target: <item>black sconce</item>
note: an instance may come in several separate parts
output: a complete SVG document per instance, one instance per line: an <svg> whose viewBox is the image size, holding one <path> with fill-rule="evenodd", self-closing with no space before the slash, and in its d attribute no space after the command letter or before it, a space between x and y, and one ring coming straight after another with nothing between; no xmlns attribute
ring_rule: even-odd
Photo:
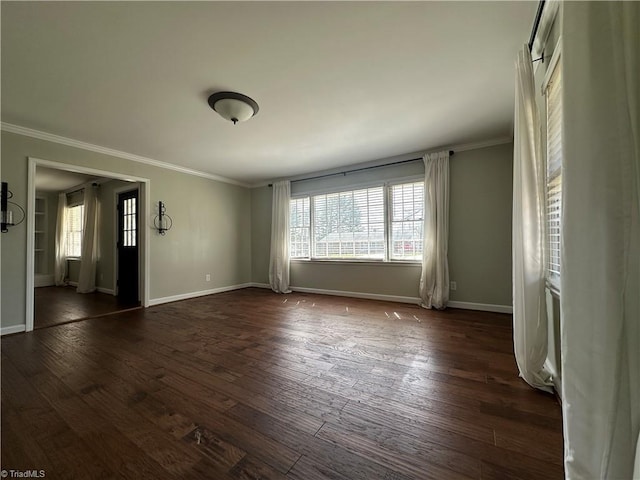
<svg viewBox="0 0 640 480"><path fill-rule="evenodd" d="M160 235L165 235L166 232L171 229L172 225L172 220L170 216L166 214L166 209L164 204L161 200L158 203L158 214L154 219L154 226L157 230Z"/></svg>
<svg viewBox="0 0 640 480"><path fill-rule="evenodd" d="M9 191L7 182L1 182L0 201L0 232L4 233L8 232L8 227L18 225L23 222L26 216L23 208L19 205L8 200L13 197L13 193ZM21 215L20 221L14 222L14 211L9 209L10 206L17 208Z"/></svg>

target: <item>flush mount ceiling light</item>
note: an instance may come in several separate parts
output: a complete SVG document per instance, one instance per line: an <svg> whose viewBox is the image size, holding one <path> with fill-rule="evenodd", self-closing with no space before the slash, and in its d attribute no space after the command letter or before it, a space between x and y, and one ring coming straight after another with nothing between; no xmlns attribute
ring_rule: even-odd
<svg viewBox="0 0 640 480"><path fill-rule="evenodd" d="M208 101L209 106L227 120L236 123L245 121L256 115L259 109L258 105L254 100L247 96L233 92L218 92L209 96Z"/></svg>

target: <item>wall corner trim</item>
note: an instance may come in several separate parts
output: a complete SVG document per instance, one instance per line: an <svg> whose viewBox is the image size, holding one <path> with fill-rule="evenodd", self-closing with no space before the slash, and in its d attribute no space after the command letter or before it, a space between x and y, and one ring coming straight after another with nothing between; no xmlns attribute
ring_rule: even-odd
<svg viewBox="0 0 640 480"><path fill-rule="evenodd" d="M110 148L97 145L61 136L5 122L0 124L2 130L7 132L56 143L124 159L157 167L171 170L190 175L192 175L247 188L251 188L249 184L241 182L221 176L153 159Z"/></svg>

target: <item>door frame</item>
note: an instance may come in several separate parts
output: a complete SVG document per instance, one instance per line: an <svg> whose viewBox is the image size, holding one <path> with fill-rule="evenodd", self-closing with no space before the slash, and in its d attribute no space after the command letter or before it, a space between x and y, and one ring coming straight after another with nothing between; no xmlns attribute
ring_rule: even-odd
<svg viewBox="0 0 640 480"><path fill-rule="evenodd" d="M138 203L141 204L141 197L140 184L138 183L128 186L124 186L114 189L114 195L113 199L114 203L114 212L117 212L114 216L114 243L113 247L114 251L113 258L113 270L114 274L113 283L113 292L116 297L118 294L118 239L119 230L118 223L119 213L117 208L118 204L118 198L119 194L131 191L138 191ZM138 214L139 215L138 220L139 246L138 255L138 294L141 298L142 286L140 271L142 273L142 264L141 260L142 256L142 230L140 227L144 223L140 221L141 209L139 209Z"/></svg>
<svg viewBox="0 0 640 480"><path fill-rule="evenodd" d="M35 187L36 167L38 166L108 178L134 182L138 182L140 207L143 216L140 220L140 227L139 276L139 291L141 298L141 303L144 308L149 307L150 287L150 237L149 233L151 213L150 190L150 179L109 171L41 159L33 157L28 157L27 210L26 292L25 325L26 333L34 329L34 287L35 275L34 270L35 256L34 252L35 230L35 200L36 194Z"/></svg>

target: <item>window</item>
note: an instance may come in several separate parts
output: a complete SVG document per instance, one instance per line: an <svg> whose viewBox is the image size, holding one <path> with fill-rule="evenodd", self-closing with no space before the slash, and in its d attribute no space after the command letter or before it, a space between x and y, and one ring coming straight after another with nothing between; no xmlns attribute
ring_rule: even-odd
<svg viewBox="0 0 640 480"><path fill-rule="evenodd" d="M377 187L313 196L313 203L314 220L313 233L314 247L313 252L313 258L325 258L384 259L385 254L384 187Z"/></svg>
<svg viewBox="0 0 640 480"><path fill-rule="evenodd" d="M67 209L66 222L66 256L79 258L81 255L83 230L84 212L84 205L80 204Z"/></svg>
<svg viewBox="0 0 640 480"><path fill-rule="evenodd" d="M546 88L547 132L547 145L546 186L546 219L548 256L547 275L549 280L554 286L559 287L559 279L561 268L560 246L562 202L562 99L561 94L562 82L560 62L556 62Z"/></svg>
<svg viewBox="0 0 640 480"><path fill-rule="evenodd" d="M424 182L407 183L390 187L391 221L391 241L390 258L394 260L421 260L422 256L424 216Z"/></svg>
<svg viewBox="0 0 640 480"><path fill-rule="evenodd" d="M122 243L123 247L135 247L137 238L136 215L136 197L133 197L124 199L122 207L123 207L122 218L123 223L122 228Z"/></svg>
<svg viewBox="0 0 640 480"><path fill-rule="evenodd" d="M309 196L304 198L292 199L290 203L290 258L308 258L310 253L310 221Z"/></svg>
<svg viewBox="0 0 640 480"><path fill-rule="evenodd" d="M383 185L332 193L320 194L292 199L290 205L290 220L291 258L357 260L420 260L422 255L422 245L424 189L423 181L385 187ZM392 248L390 253L387 239L390 235ZM386 201L388 197L391 206L387 208ZM387 218L387 211L392 213Z"/></svg>

